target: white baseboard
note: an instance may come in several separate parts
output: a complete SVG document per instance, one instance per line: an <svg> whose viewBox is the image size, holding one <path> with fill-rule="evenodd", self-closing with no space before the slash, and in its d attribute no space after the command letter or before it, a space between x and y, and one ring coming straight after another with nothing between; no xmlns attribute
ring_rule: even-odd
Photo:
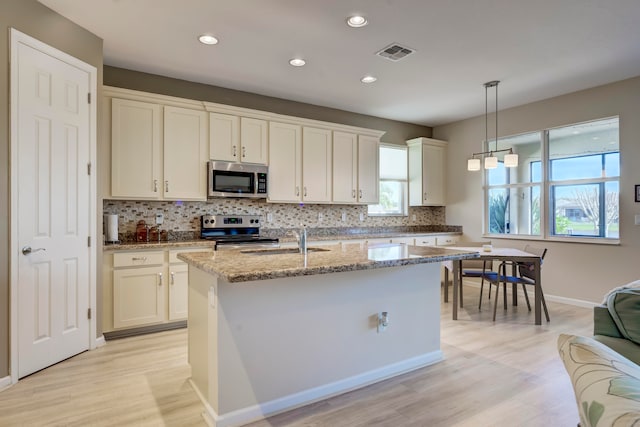
<svg viewBox="0 0 640 427"><path fill-rule="evenodd" d="M98 348L106 344L106 339L105 341L104 335L102 335L96 338L96 348Z"/></svg>
<svg viewBox="0 0 640 427"><path fill-rule="evenodd" d="M12 385L12 380L10 376L5 376L7 377L0 378L0 391L1 391L8 387Z"/></svg>
<svg viewBox="0 0 640 427"><path fill-rule="evenodd" d="M195 384L191 380L190 382L196 393L205 406L203 417L208 425L212 427L229 427L242 425L262 419L267 417L356 389L439 362L444 359L442 352L439 350L402 361L331 383L319 386L263 403L244 408L222 415L218 415L209 404Z"/></svg>

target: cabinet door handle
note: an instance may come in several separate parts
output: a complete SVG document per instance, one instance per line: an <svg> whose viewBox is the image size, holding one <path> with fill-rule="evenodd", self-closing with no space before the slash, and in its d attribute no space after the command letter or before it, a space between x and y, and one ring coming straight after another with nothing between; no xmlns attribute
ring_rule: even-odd
<svg viewBox="0 0 640 427"><path fill-rule="evenodd" d="M165 192L168 193L169 191L169 184L168 180L166 181L165 182Z"/></svg>
<svg viewBox="0 0 640 427"><path fill-rule="evenodd" d="M354 188L352 191L352 198L354 198L355 200L356 196L356 191Z"/></svg>
<svg viewBox="0 0 640 427"><path fill-rule="evenodd" d="M299 186L296 186L296 196L299 196L300 194L299 190Z"/></svg>
<svg viewBox="0 0 640 427"><path fill-rule="evenodd" d="M132 261L146 261L147 257L145 256L141 257L132 257Z"/></svg>
<svg viewBox="0 0 640 427"><path fill-rule="evenodd" d="M162 286L163 284L163 275L162 273L158 273L159 281L158 286Z"/></svg>
<svg viewBox="0 0 640 427"><path fill-rule="evenodd" d="M170 272L171 277L170 280L171 285L175 285L175 274L172 270L172 272Z"/></svg>
<svg viewBox="0 0 640 427"><path fill-rule="evenodd" d="M243 146L242 149L242 157L245 158L246 156L246 147Z"/></svg>
<svg viewBox="0 0 640 427"><path fill-rule="evenodd" d="M424 196L424 200L428 199L427 198L427 194L425 191Z"/></svg>
<svg viewBox="0 0 640 427"><path fill-rule="evenodd" d="M236 157L237 155L237 146L234 145L233 148L233 157Z"/></svg>
<svg viewBox="0 0 640 427"><path fill-rule="evenodd" d="M158 180L156 179L154 179L153 184L153 190L154 192L158 192Z"/></svg>
<svg viewBox="0 0 640 427"><path fill-rule="evenodd" d="M303 196L306 197L307 195L307 189L305 185L303 188L304 189Z"/></svg>
<svg viewBox="0 0 640 427"><path fill-rule="evenodd" d="M361 189L359 191L359 196L361 200L363 197L363 193Z"/></svg>

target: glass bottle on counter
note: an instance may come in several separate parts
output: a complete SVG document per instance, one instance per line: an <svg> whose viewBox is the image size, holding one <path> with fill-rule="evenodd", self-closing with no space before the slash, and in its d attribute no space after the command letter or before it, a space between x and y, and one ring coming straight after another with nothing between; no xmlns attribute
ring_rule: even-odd
<svg viewBox="0 0 640 427"><path fill-rule="evenodd" d="M139 242L148 242L149 240L149 229L144 220L140 220L137 224L136 229L136 241Z"/></svg>

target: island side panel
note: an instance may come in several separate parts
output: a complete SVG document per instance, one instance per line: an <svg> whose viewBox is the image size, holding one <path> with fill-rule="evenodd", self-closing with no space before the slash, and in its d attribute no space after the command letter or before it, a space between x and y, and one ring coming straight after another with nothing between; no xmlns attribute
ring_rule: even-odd
<svg viewBox="0 0 640 427"><path fill-rule="evenodd" d="M382 379L386 370L404 363L424 365L440 360L440 263L428 263L405 266L237 283L218 282L218 336L219 390L217 414L223 416L227 413L260 406L267 414L272 409L282 410L280 402L295 401L290 397L298 392L310 397L309 389L319 388L333 393L347 391L325 386L334 383L349 384L348 379L368 377L370 383ZM377 333L377 314L383 311L389 312L390 326L382 333Z"/></svg>
<svg viewBox="0 0 640 427"><path fill-rule="evenodd" d="M217 277L207 273L193 266L189 266L188 315L188 361L191 367L191 380L193 384L216 413L218 412L218 375L217 330Z"/></svg>

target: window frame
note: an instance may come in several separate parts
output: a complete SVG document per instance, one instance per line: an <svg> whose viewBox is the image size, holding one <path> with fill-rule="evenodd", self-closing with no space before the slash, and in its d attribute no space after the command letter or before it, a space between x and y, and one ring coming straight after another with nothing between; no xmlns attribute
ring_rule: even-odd
<svg viewBox="0 0 640 427"><path fill-rule="evenodd" d="M483 170L483 234L484 238L552 241L615 245L620 245L620 230L617 238L579 235L561 235L553 234L556 225L551 223L555 217L551 210L554 204L551 199L552 187L562 185L599 184L605 189L607 182L618 182L618 225L620 221L621 169L620 164L618 176L610 177L587 178L551 181L550 176L550 162L554 159L549 159L549 134L551 130L564 128L589 123L614 119L618 119L618 151L595 153L601 155L603 163L607 154L616 153L620 154L620 116L612 116L587 121L554 127L528 133L540 133L540 182L532 182L533 172L530 167L529 174L529 182L512 184L488 185L489 170ZM508 190L522 188L533 188L538 186L540 193L540 234L498 234L489 232L490 228L489 203L488 204L490 190L503 188ZM499 138L497 142L519 135L517 134ZM494 140L490 140L483 143L487 152L489 145ZM530 218L528 226L532 231L534 227ZM533 197L532 190L529 197ZM605 196L601 194L600 199Z"/></svg>
<svg viewBox="0 0 640 427"><path fill-rule="evenodd" d="M374 205L367 205L367 215L375 217L408 217L409 213L408 192L408 147L400 145L380 143L378 151L379 156L383 148L390 149L394 149L404 151L407 164L407 169L406 167L407 174L404 179L394 179L382 178L380 170L378 177L379 181L378 186L379 194L381 194L381 186L383 182L399 182L401 185L401 190L402 194L401 196L402 212L400 213L371 212L369 207L379 205L379 203Z"/></svg>

